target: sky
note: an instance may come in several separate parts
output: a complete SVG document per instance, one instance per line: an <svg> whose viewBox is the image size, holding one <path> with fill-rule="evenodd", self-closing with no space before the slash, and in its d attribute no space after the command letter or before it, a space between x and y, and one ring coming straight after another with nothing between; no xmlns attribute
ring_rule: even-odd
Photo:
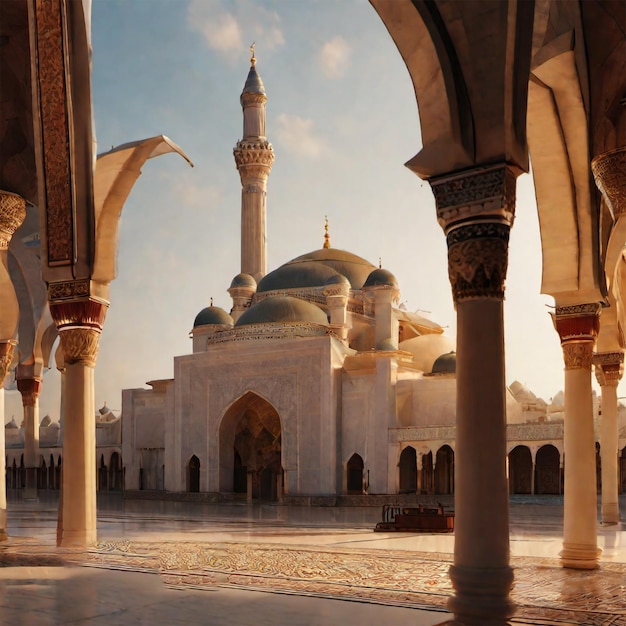
<svg viewBox="0 0 626 626"><path fill-rule="evenodd" d="M95 405L121 410L121 389L145 387L146 381L173 377L173 357L192 352L190 334L195 316L213 297L214 304L230 311L229 282L240 270L240 182L231 151L243 132L239 97L249 69L249 44L256 42L257 69L268 93L266 134L277 156L268 183L267 211L268 269L272 269L297 256L322 247L325 215L329 221L331 244L382 265L397 277L404 305L444 326L449 337L455 338L455 314L447 272L445 235L437 222L433 196L429 186L403 165L421 149L419 114L409 74L383 24L372 7L363 0L92 0L92 94L99 154L123 143L164 134L178 144L195 164L193 169L175 153L148 161L123 210L119 240L118 275L110 287L111 302L101 340L95 376ZM527 173L518 179L516 217L511 233L505 306L506 382L518 380L547 401L563 387L563 363L559 340L549 315L554 299L540 293L542 259L532 179ZM59 419L60 374L53 368L44 375L39 415ZM5 418L21 421L21 402L18 391L7 391ZM626 397L626 383L622 382L617 395Z"/></svg>

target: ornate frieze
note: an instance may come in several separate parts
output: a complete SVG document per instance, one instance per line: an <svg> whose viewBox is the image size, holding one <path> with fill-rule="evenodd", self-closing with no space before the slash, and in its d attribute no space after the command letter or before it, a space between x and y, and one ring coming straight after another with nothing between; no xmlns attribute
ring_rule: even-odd
<svg viewBox="0 0 626 626"><path fill-rule="evenodd" d="M564 360L565 370L584 369L591 369L593 354L593 343L589 341L569 341L562 344Z"/></svg>
<svg viewBox="0 0 626 626"><path fill-rule="evenodd" d="M9 192L0 190L0 250L7 249L12 236L22 223L26 216L26 201L19 195Z"/></svg>
<svg viewBox="0 0 626 626"><path fill-rule="evenodd" d="M51 302L62 300L69 300L87 298L90 294L90 283L89 279L84 279L80 280L68 281L50 283L48 287L48 297Z"/></svg>
<svg viewBox="0 0 626 626"><path fill-rule="evenodd" d="M447 236L449 277L455 302L478 298L491 298L504 299L504 285L508 261L509 226L507 224L490 222L480 222L467 224L450 231Z"/></svg>
<svg viewBox="0 0 626 626"><path fill-rule="evenodd" d="M40 394L42 381L37 378L17 378L17 387L21 394L22 400L23 407L34 407Z"/></svg>
<svg viewBox="0 0 626 626"><path fill-rule="evenodd" d="M596 184L598 188L603 195L607 204L615 219L626 212L626 146L624 146L597 156L591 161L591 166Z"/></svg>
<svg viewBox="0 0 626 626"><path fill-rule="evenodd" d="M624 360L624 354L623 351L594 353L592 361L595 368L595 372L598 383L602 386L617 386L622 377Z"/></svg>
<svg viewBox="0 0 626 626"><path fill-rule="evenodd" d="M538 441L561 440L563 436L563 423L530 423L526 424L508 424L506 432L508 441ZM456 428L452 426L439 426L437 427L410 427L390 429L389 434L389 443L427 441L454 441L456 437Z"/></svg>
<svg viewBox="0 0 626 626"><path fill-rule="evenodd" d="M436 202L438 220L445 232L456 223L479 217L497 218L510 226L513 222L515 209L516 173L509 166L502 164L491 168L477 169L452 175L429 179Z"/></svg>
<svg viewBox="0 0 626 626"><path fill-rule="evenodd" d="M238 142L233 152L237 168L240 172L242 179L252 177L266 180L269 175L275 156L271 143L265 140L261 140L249 141L243 140Z"/></svg>
<svg viewBox="0 0 626 626"><path fill-rule="evenodd" d="M328 326L319 324L302 322L292 323L286 323L277 324L252 324L240 327L230 330L220 331L207 340L207 345L213 345L223 343L233 343L245 341L276 339L285 339L305 337L326 336L324 335L336 336Z"/></svg>
<svg viewBox="0 0 626 626"><path fill-rule="evenodd" d="M264 94L256 92L245 92L241 94L240 100L242 105L255 104L263 104L267 102L267 96Z"/></svg>
<svg viewBox="0 0 626 626"><path fill-rule="evenodd" d="M16 342L12 340L8 341L0 342L0 383L2 383L6 377L13 359L14 349Z"/></svg>
<svg viewBox="0 0 626 626"><path fill-rule="evenodd" d="M73 220L70 157L70 142L67 105L67 88L65 68L66 52L63 47L66 39L63 27L63 3L59 0L40 0L35 3L36 36L35 42L38 65L38 80L42 121L41 126L46 199L45 207L48 259L50 265L72 264L74 257Z"/></svg>

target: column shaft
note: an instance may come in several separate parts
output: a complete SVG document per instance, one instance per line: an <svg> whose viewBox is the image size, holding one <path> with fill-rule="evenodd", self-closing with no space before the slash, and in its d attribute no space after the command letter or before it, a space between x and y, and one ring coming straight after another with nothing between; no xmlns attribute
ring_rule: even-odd
<svg viewBox="0 0 626 626"><path fill-rule="evenodd" d="M602 493L601 515L603 523L608 524L619 523L620 519L618 493L618 434L617 411L617 386L606 384L601 387L602 395L602 414L600 422L600 441L601 463Z"/></svg>
<svg viewBox="0 0 626 626"><path fill-rule="evenodd" d="M7 530L7 509L6 486L6 464L5 441L5 436L4 419L5 415L4 396L4 387L0 385L0 423L1 427L0 431L0 541L8 539Z"/></svg>

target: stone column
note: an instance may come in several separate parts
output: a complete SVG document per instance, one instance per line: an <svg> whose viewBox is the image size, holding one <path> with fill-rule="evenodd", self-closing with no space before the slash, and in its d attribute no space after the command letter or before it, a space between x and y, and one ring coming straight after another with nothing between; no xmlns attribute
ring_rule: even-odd
<svg viewBox="0 0 626 626"><path fill-rule="evenodd" d="M23 498L27 500L33 500L37 498L37 479L39 464L39 405L38 400L41 388L41 378L33 376L33 366L20 364L17 368L17 386L22 398L24 426L24 463L26 471L26 481Z"/></svg>
<svg viewBox="0 0 626 626"><path fill-rule="evenodd" d="M601 403L602 411L600 422L600 442L602 486L601 507L601 518L603 524L615 524L620 523L618 475L619 471L618 462L619 448L618 443L617 400L617 387L623 373L624 353L619 351L616 352L604 352L595 354L593 360L597 380L601 387L602 399Z"/></svg>
<svg viewBox="0 0 626 626"><path fill-rule="evenodd" d="M60 340L65 360L63 462L60 506L59 510L58 543L63 546L86 546L96 543L96 488L94 370L96 362L100 335L106 314L107 304L94 299L55 301L51 298L50 311L59 331ZM53 295L60 290L51 284L48 295Z"/></svg>
<svg viewBox="0 0 626 626"><path fill-rule="evenodd" d="M3 385L13 357L15 341L8 341L0 342L0 446L0 541L8 539L7 530L7 514L6 481L5 479L6 473L5 438L4 417L4 389Z"/></svg>
<svg viewBox="0 0 626 626"><path fill-rule="evenodd" d="M563 549L560 554L563 566L580 569L596 569L599 552L596 535L597 529L596 456L593 419L591 369L594 346L599 328L599 317L601 306L598 302L579 305L557 307L554 316L555 327L560 337L563 351L565 367L564 385L565 403L564 432L564 532Z"/></svg>
<svg viewBox="0 0 626 626"><path fill-rule="evenodd" d="M448 604L459 624L505 624L516 608L509 595L513 581L513 571L509 564L508 483L506 473L506 419L503 305L505 276L507 271L509 230L514 220L516 172L506 164L430 179L436 202L439 221L447 235L449 276L457 312L457 406L455 468L455 537L454 562L449 574L456 593Z"/></svg>

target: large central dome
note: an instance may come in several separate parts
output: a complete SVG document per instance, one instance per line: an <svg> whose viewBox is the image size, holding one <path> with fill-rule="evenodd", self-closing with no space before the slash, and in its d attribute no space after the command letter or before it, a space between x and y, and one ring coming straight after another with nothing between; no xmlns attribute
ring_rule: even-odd
<svg viewBox="0 0 626 626"><path fill-rule="evenodd" d="M337 275L345 275L353 289L360 289L375 266L364 259L349 252L333 248L324 248L299 256L266 275L258 283L257 292L264 292L287 289L318 287L325 285L330 278Z"/></svg>

